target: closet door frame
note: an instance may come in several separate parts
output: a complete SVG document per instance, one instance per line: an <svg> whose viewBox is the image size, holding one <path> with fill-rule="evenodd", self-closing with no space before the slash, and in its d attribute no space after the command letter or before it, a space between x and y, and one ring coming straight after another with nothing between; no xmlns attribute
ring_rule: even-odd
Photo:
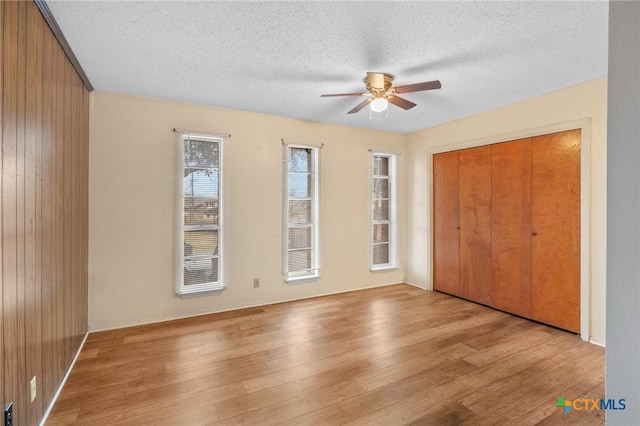
<svg viewBox="0 0 640 426"><path fill-rule="evenodd" d="M429 237L429 252L427 259L430 278L427 290L433 290L433 249L434 245L433 234L433 156L440 153L488 145L571 130L579 129L581 133L580 184L580 233L581 237L580 246L580 336L582 340L589 341L590 335L591 301L590 286L591 278L590 263L591 243L590 216L590 193L591 189L590 174L590 128L591 122L590 118L585 118L536 128L452 144L437 146L427 149L427 187L429 187L427 229Z"/></svg>

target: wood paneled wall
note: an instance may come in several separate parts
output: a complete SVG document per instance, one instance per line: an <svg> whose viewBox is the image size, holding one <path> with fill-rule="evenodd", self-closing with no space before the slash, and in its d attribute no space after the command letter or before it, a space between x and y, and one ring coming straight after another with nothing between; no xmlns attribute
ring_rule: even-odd
<svg viewBox="0 0 640 426"><path fill-rule="evenodd" d="M35 425L40 422L87 331L88 199L88 151L89 93L43 18L34 2L0 1L0 85L3 91L0 106L1 185L0 304L0 374L0 404L14 403L15 425ZM32 403L30 396L30 380L37 377L37 396Z"/></svg>

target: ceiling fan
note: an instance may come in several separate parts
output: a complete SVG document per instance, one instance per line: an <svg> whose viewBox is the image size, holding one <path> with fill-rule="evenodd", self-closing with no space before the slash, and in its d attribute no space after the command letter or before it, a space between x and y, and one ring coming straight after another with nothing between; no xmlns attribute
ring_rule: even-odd
<svg viewBox="0 0 640 426"><path fill-rule="evenodd" d="M416 104L397 95L398 94L421 91L437 89L441 89L441 84L439 80L412 84L394 87L392 85L394 77L390 74L382 73L368 72L364 80L367 92L331 94L324 94L320 97L355 96L366 96L367 98L348 112L348 114L356 113L363 109L365 106L370 105L370 110L374 112L381 112L385 111L390 103L406 110L413 108Z"/></svg>

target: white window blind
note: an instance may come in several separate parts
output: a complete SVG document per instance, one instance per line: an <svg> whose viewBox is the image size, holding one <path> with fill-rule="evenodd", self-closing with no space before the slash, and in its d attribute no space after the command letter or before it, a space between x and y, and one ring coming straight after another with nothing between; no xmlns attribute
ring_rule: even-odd
<svg viewBox="0 0 640 426"><path fill-rule="evenodd" d="M186 295L225 289L223 235L224 235L222 185L222 157L223 139L217 137L179 133L178 148L177 187L176 194L177 215L176 238L177 243L176 294Z"/></svg>
<svg viewBox="0 0 640 426"><path fill-rule="evenodd" d="M318 148L315 147L285 144L284 203L283 268L287 283L319 278L319 227L318 214L319 210L318 189L319 182L318 169Z"/></svg>
<svg viewBox="0 0 640 426"><path fill-rule="evenodd" d="M396 154L372 153L372 213L371 230L372 234L371 247L371 269L376 270L396 267L396 221L395 216L396 202L395 179L395 166Z"/></svg>

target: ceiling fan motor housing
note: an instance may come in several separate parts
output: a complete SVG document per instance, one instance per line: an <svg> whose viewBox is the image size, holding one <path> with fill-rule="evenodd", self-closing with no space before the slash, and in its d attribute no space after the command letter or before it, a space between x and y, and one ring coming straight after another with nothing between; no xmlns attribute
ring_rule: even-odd
<svg viewBox="0 0 640 426"><path fill-rule="evenodd" d="M382 73L377 73L369 72L364 80L366 84L366 89L376 98L381 97L385 97L391 89L393 80L394 77L390 74Z"/></svg>

